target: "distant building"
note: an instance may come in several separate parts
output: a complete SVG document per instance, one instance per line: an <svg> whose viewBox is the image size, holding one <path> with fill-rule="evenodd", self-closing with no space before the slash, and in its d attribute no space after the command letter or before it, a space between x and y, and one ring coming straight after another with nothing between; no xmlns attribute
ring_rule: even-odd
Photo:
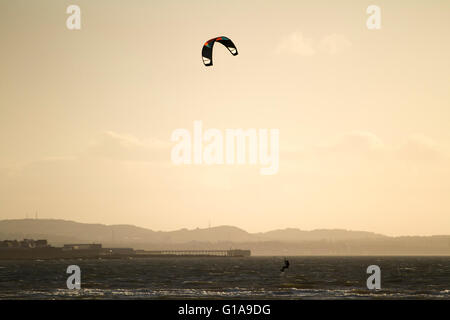
<svg viewBox="0 0 450 320"><path fill-rule="evenodd" d="M20 247L20 243L16 240L5 240L0 242L0 247L3 248L16 248Z"/></svg>
<svg viewBox="0 0 450 320"><path fill-rule="evenodd" d="M135 255L136 253L136 251L132 248L105 248L104 251L105 254L118 255Z"/></svg>
<svg viewBox="0 0 450 320"><path fill-rule="evenodd" d="M31 239L25 239L22 241L20 241L20 247L25 248L34 248L35 246L35 241Z"/></svg>
<svg viewBox="0 0 450 320"><path fill-rule="evenodd" d="M35 244L37 248L47 247L49 246L47 240L36 240Z"/></svg>
<svg viewBox="0 0 450 320"><path fill-rule="evenodd" d="M65 244L63 247L64 252L65 251L74 250L98 250L102 249L102 244Z"/></svg>
<svg viewBox="0 0 450 320"><path fill-rule="evenodd" d="M251 255L251 251L249 250L244 250L237 249L233 250L228 250L227 252L227 256L232 257L250 257Z"/></svg>
<svg viewBox="0 0 450 320"><path fill-rule="evenodd" d="M47 240L39 240L25 239L21 241L13 240L8 240L0 241L0 248L44 248L49 246Z"/></svg>

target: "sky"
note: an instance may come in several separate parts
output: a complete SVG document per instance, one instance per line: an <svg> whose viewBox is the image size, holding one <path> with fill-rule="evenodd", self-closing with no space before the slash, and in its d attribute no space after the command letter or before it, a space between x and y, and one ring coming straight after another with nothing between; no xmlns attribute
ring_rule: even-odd
<svg viewBox="0 0 450 320"><path fill-rule="evenodd" d="M156 230L232 225L254 232L285 228L315 229L334 228L371 231L391 235L417 235L450 234L450 40L450 1L234 1L192 1L96 0L51 1L0 0L0 167L0 219L43 218L64 219L90 223L132 224ZM175 165L171 162L172 132L180 127L192 131L194 120L201 120L205 129L261 128L280 130L279 171L273 175L261 175L256 165ZM234 57L221 45L215 46L213 67L202 66L201 49L205 40L223 35L233 40L240 54ZM66 9L71 3L81 7L81 30L68 30ZM369 30L366 25L368 5L381 7L381 30Z"/></svg>

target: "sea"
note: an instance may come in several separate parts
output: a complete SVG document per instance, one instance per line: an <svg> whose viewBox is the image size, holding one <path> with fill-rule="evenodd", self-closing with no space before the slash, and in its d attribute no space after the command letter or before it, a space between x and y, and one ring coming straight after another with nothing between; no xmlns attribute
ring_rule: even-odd
<svg viewBox="0 0 450 320"><path fill-rule="evenodd" d="M0 261L0 299L183 299L389 299L450 299L450 257L327 257L288 257L291 266L284 274L279 271L284 263L284 257L258 257L236 258L212 257L167 257L103 260ZM81 290L71 290L67 288L67 268L71 265L78 265L81 271ZM366 268L371 265L378 265L381 271L381 288L377 290L369 290L366 283L369 275Z"/></svg>

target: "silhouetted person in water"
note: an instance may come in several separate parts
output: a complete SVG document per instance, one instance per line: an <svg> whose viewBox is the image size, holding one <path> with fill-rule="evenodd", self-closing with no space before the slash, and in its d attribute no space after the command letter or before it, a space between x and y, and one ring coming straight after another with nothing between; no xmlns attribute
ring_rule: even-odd
<svg viewBox="0 0 450 320"><path fill-rule="evenodd" d="M284 262L284 266L281 268L281 272L283 272L287 269L288 269L290 264L288 260L285 258Z"/></svg>

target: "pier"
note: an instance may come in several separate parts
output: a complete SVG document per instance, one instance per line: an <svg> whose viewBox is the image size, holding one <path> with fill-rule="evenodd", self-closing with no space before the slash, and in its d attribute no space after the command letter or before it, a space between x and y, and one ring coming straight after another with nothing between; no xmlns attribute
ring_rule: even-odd
<svg viewBox="0 0 450 320"><path fill-rule="evenodd" d="M138 250L136 252L136 257L143 256L182 256L184 257L189 256L204 257L208 256L227 257L247 257L251 256L251 250L242 250L236 249L234 250L152 250L154 251Z"/></svg>
<svg viewBox="0 0 450 320"><path fill-rule="evenodd" d="M13 240L8 240L0 241L0 260L33 260L40 259L44 260L53 259L96 259L100 258L105 259L143 258L164 257L251 257L251 251L238 249L222 250L136 250L132 248L103 248L102 244L97 243L66 244L62 247L54 247L48 244L47 240L39 240L25 239L21 241Z"/></svg>

